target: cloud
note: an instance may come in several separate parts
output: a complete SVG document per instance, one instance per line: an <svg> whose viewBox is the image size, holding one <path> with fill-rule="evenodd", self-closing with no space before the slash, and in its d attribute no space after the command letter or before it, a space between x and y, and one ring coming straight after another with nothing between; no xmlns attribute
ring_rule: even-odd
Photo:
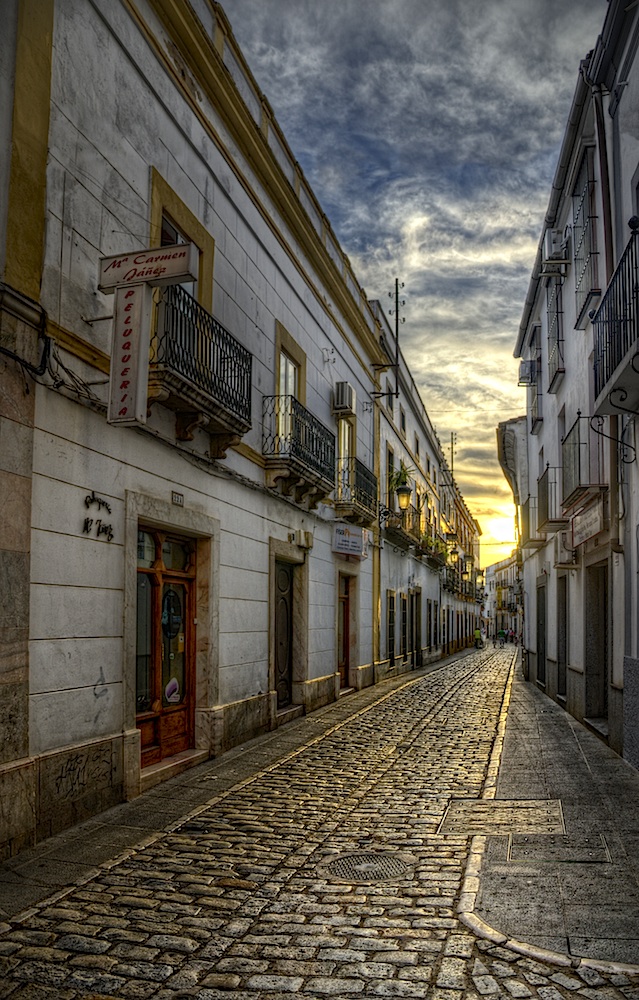
<svg viewBox="0 0 639 1000"><path fill-rule="evenodd" d="M496 458L495 424L525 411L525 395L517 385L517 366L512 353L580 61L594 45L606 12L607 0L426 0L225 0L223 5L249 63L361 283L371 297L385 301L396 277L405 282L405 325L401 327L402 347L426 406L444 445L453 429L458 432L457 480L475 516L511 518L510 495Z"/></svg>

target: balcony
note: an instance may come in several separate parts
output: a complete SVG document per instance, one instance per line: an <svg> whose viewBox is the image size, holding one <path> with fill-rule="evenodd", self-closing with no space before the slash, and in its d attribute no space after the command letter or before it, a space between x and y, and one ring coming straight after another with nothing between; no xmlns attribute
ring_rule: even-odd
<svg viewBox="0 0 639 1000"><path fill-rule="evenodd" d="M418 549L419 553L429 564L432 568L439 569L446 565L448 554L448 550L445 542L442 537L431 531L421 534Z"/></svg>
<svg viewBox="0 0 639 1000"><path fill-rule="evenodd" d="M148 392L149 404L159 402L176 412L176 435L179 440L192 440L197 426L206 429L211 437L211 457L224 458L228 447L238 443L251 426L251 379L252 355L189 294L179 286L168 286L162 289L150 349Z"/></svg>
<svg viewBox="0 0 639 1000"><path fill-rule="evenodd" d="M607 489L604 479L604 450L605 436L596 432L591 424L591 418L579 415L562 442L563 482L563 494L562 505L565 511L581 506L591 497ZM599 418L603 422L603 417Z"/></svg>
<svg viewBox="0 0 639 1000"><path fill-rule="evenodd" d="M546 543L545 537L540 537L537 527L537 497L529 497L527 501L520 507L520 547L533 549L543 547Z"/></svg>
<svg viewBox="0 0 639 1000"><path fill-rule="evenodd" d="M599 307L592 320L595 340L594 361L594 371L595 415L609 414L627 410L635 411L639 410L639 350L637 343L639 336L639 254L638 250L639 218L633 217L630 221L632 235L613 275Z"/></svg>
<svg viewBox="0 0 639 1000"><path fill-rule="evenodd" d="M459 571L455 565L447 565L444 571L443 580L443 585L444 589L452 593L459 593L461 590L461 579Z"/></svg>
<svg viewBox="0 0 639 1000"><path fill-rule="evenodd" d="M533 387L530 410L531 422L531 434L537 434L541 427L543 421L542 402L542 395L537 385Z"/></svg>
<svg viewBox="0 0 639 1000"><path fill-rule="evenodd" d="M363 463L356 458L343 458L337 460L337 479L335 509L336 515L348 521L368 527L376 520L378 506L377 493L377 478Z"/></svg>
<svg viewBox="0 0 639 1000"><path fill-rule="evenodd" d="M421 512L411 505L405 510L395 510L382 506L380 510L380 527L384 530L386 539L396 547L406 550L411 545L418 546L421 539L420 525L421 519Z"/></svg>
<svg viewBox="0 0 639 1000"><path fill-rule="evenodd" d="M311 509L331 494L335 487L335 435L327 428L292 395L263 397L263 454L266 459L266 481L269 488L279 488L284 495L290 496L298 503L307 503Z"/></svg>
<svg viewBox="0 0 639 1000"><path fill-rule="evenodd" d="M557 393L565 374L563 351L563 340L559 341L554 341L549 338L548 378L548 393Z"/></svg>
<svg viewBox="0 0 639 1000"><path fill-rule="evenodd" d="M548 466L538 481L538 493L537 524L539 532L554 532L566 528L568 521L563 515L560 506L559 492L560 488L561 470L553 467Z"/></svg>

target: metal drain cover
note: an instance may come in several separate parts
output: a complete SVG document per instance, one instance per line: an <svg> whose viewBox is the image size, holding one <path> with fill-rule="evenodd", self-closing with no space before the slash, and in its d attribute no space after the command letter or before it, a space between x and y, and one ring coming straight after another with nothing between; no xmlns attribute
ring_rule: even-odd
<svg viewBox="0 0 639 1000"><path fill-rule="evenodd" d="M512 834L530 835L535 834L562 835L566 833L562 809L560 800L508 800L488 799L482 800L454 799L451 800L437 833L465 836L481 835L498 836Z"/></svg>
<svg viewBox="0 0 639 1000"><path fill-rule="evenodd" d="M335 858L330 861L323 863L320 867L325 874L341 880L360 883L374 882L396 878L405 876L410 870L410 865L395 853L369 853L357 852Z"/></svg>

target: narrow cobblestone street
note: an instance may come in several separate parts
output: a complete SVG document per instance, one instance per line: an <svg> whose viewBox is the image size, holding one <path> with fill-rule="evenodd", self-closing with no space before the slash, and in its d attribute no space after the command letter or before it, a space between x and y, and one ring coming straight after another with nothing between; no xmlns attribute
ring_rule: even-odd
<svg viewBox="0 0 639 1000"><path fill-rule="evenodd" d="M639 980L628 970L566 960L564 967L540 961L476 934L458 918L463 895L474 883L466 871L473 841L467 832L439 832L451 801L492 797L508 693L516 660L512 649L476 651L392 687L350 696L304 722L306 739L270 761L265 748L262 765L242 774L216 795L216 772L202 766L199 780L214 796L193 810L185 799L183 814L168 830L146 838L146 843L103 865L86 880L4 923L0 947L4 967L0 997L15 1000L59 1000L125 998L132 1000L214 1000L231 995L238 1000L291 997L428 997L437 1000L473 1000L478 996L553 999L572 996L606 1000L638 1000Z"/></svg>

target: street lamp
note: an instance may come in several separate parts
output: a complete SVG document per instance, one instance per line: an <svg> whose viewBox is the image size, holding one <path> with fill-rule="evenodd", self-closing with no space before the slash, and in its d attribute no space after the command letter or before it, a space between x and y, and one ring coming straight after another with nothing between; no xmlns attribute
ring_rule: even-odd
<svg viewBox="0 0 639 1000"><path fill-rule="evenodd" d="M398 501L399 507L401 511L406 511L410 504L410 500L412 492L411 487L407 485L398 485L395 491Z"/></svg>

